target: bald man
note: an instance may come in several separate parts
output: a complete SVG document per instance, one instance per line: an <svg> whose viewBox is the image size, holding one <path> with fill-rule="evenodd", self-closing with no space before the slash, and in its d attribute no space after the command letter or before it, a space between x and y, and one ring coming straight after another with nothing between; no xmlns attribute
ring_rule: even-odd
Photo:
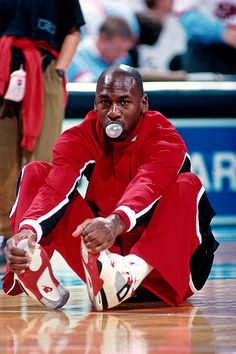
<svg viewBox="0 0 236 354"><path fill-rule="evenodd" d="M115 65L104 71L99 78L97 84L94 110L89 112L82 123L64 132L54 147L52 163L32 162L23 169L21 176L17 199L11 214L11 223L14 235L7 243L6 254L8 265L3 281L3 290L10 295L17 295L24 289L27 294L49 308L59 308L65 304L69 296L68 290L54 277L50 263L50 259L55 249L61 254L69 265L87 285L89 296L93 306L98 311L117 306L131 297L135 300L152 298L163 301L170 305L177 305L203 287L208 277L218 243L211 232L210 222L214 214L203 187L197 176L190 172L190 160L185 143L172 124L160 112L148 110L148 98L143 89L142 78L136 69L123 65ZM88 188L84 199L79 193L77 188L82 175L88 178Z"/></svg>

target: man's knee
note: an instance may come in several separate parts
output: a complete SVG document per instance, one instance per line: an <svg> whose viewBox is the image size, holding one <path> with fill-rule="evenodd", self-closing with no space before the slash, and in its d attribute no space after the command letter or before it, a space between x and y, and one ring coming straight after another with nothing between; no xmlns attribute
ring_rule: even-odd
<svg viewBox="0 0 236 354"><path fill-rule="evenodd" d="M34 161L30 162L23 168L19 177L17 188L17 194L20 186L24 186L28 191L33 190L35 190L45 183L45 180L48 175L49 172L51 167L51 164L46 162L37 161Z"/></svg>
<svg viewBox="0 0 236 354"><path fill-rule="evenodd" d="M22 173L24 176L24 177L37 179L40 178L45 178L48 174L51 168L51 164L47 162L35 161L31 161L23 168Z"/></svg>
<svg viewBox="0 0 236 354"><path fill-rule="evenodd" d="M203 187L201 181L197 175L191 172L186 172L178 175L177 184L178 182L179 187L183 187L182 189L187 191L190 190L194 190L198 191Z"/></svg>

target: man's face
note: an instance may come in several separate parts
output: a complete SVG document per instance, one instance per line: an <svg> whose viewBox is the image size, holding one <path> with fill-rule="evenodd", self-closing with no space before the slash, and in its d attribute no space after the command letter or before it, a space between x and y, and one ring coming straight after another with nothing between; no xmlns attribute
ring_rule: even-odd
<svg viewBox="0 0 236 354"><path fill-rule="evenodd" d="M173 0L162 0L158 2L157 9L159 8L163 14L167 14L171 12L173 9Z"/></svg>
<svg viewBox="0 0 236 354"><path fill-rule="evenodd" d="M98 114L98 118L104 130L110 124L114 122L119 124L122 126L123 130L122 134L115 140L124 140L133 130L136 126L142 114L147 111L148 107L147 95L142 95L136 81L131 77L117 74L112 74L106 76L99 84L96 91L95 108Z"/></svg>
<svg viewBox="0 0 236 354"><path fill-rule="evenodd" d="M127 56L128 52L132 47L134 45L134 41L131 39L126 39L120 36L116 36L113 38L109 38L105 35L103 33L100 37L99 43L98 45L101 55L106 62L111 65L112 64L117 60L120 58Z"/></svg>

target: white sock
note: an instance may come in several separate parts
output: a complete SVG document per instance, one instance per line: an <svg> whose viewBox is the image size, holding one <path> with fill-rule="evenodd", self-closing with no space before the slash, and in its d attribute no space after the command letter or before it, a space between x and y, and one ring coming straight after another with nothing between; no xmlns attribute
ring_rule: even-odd
<svg viewBox="0 0 236 354"><path fill-rule="evenodd" d="M137 256L133 254L131 254L124 257L124 259L128 261L131 265L131 272L135 279L135 283L134 285L135 289L138 287L143 280L153 269L153 267L140 257Z"/></svg>

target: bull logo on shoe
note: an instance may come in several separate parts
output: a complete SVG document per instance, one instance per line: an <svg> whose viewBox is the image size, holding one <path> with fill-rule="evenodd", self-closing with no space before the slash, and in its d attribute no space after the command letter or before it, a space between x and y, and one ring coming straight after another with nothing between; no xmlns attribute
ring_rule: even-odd
<svg viewBox="0 0 236 354"><path fill-rule="evenodd" d="M54 288L44 285L42 287L42 291L46 293L48 293L52 291L53 289Z"/></svg>

